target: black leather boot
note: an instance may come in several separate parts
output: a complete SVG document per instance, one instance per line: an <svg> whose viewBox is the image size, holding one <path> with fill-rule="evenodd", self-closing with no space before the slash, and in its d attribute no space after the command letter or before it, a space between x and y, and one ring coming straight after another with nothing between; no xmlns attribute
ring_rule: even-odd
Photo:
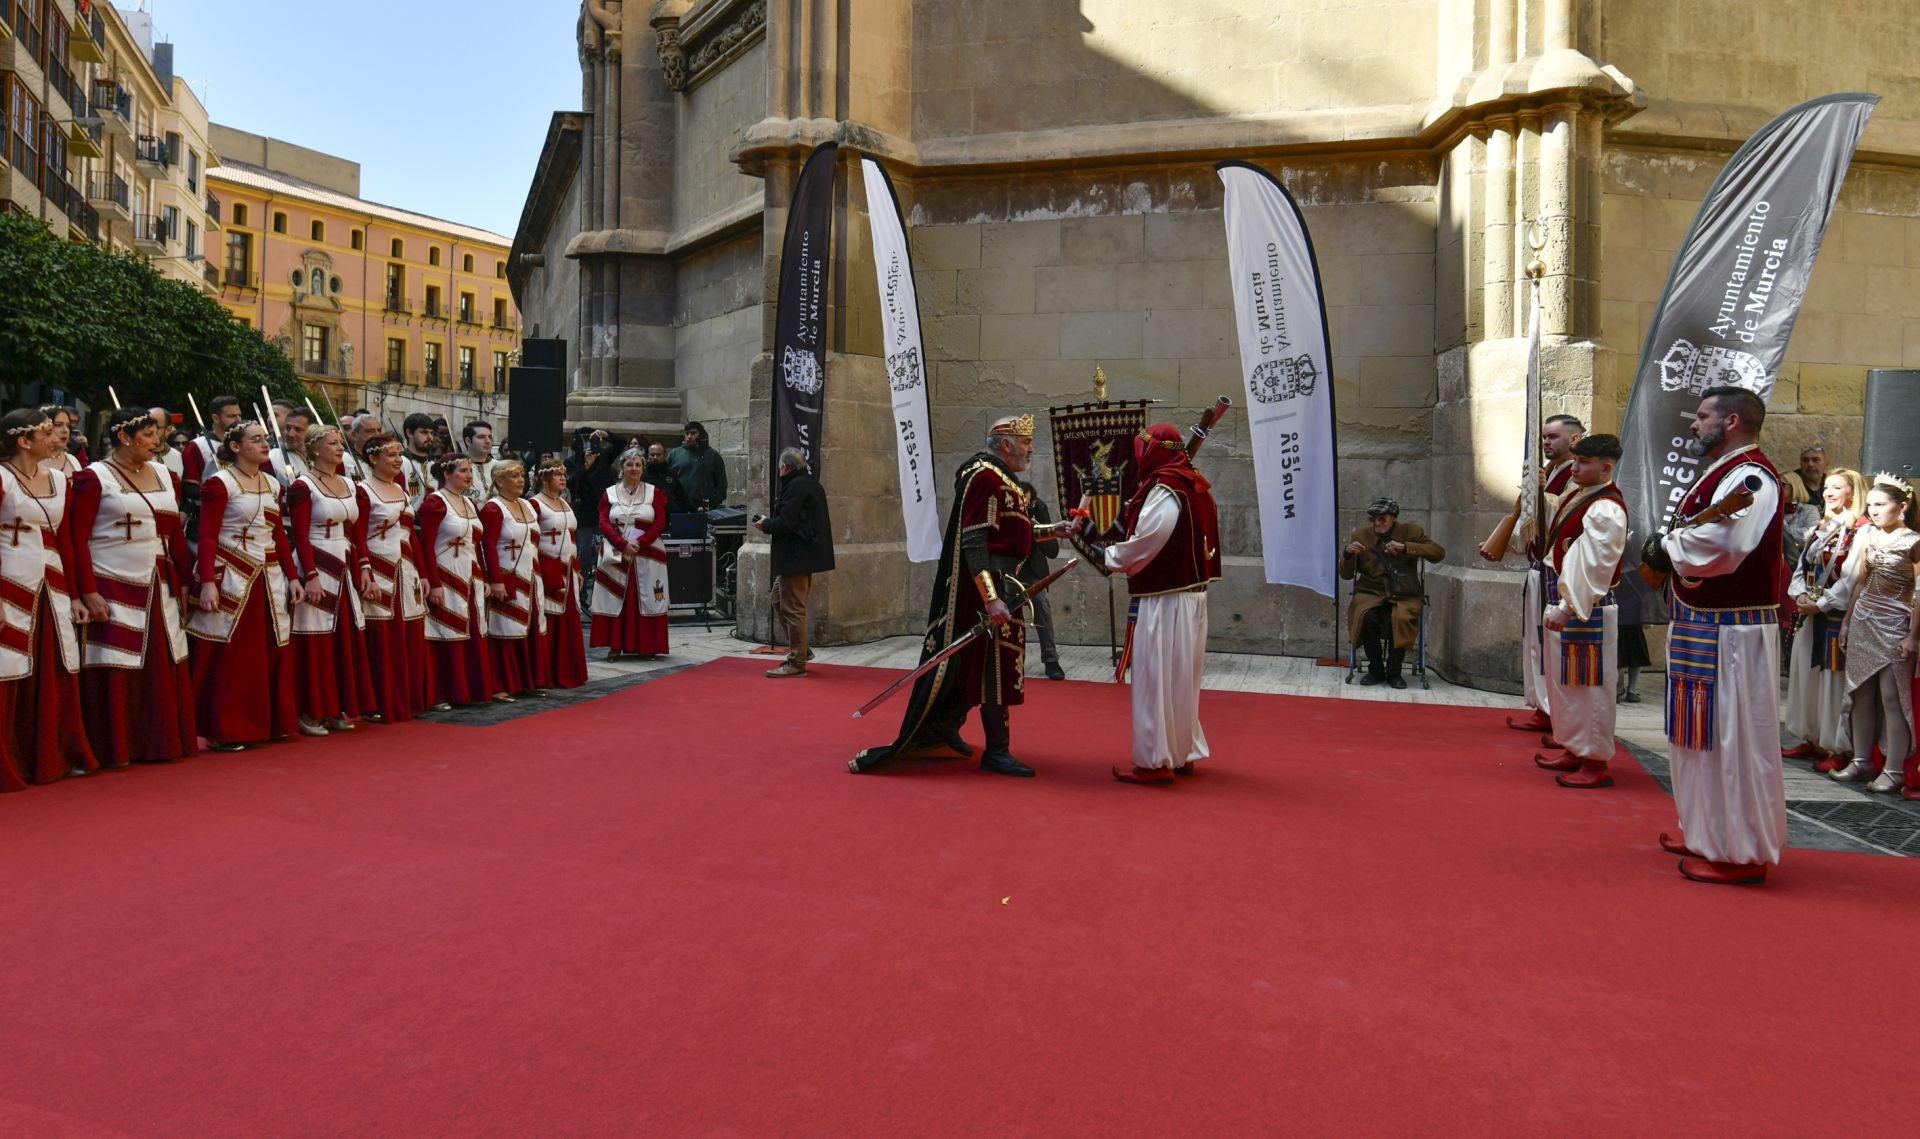
<svg viewBox="0 0 1920 1139"><path fill-rule="evenodd" d="M1010 751L1010 732L1007 707L1003 705L982 705L979 710L987 745L979 763L982 770L1015 777L1034 777L1034 769L1015 758Z"/></svg>

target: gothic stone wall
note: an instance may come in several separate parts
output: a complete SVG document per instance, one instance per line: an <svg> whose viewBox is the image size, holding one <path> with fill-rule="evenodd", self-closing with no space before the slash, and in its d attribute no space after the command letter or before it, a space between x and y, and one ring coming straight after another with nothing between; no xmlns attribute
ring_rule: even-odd
<svg viewBox="0 0 1920 1139"><path fill-rule="evenodd" d="M1090 177L1070 175L924 180L904 189L932 381L933 429L944 494L954 468L982 445L986 424L1007 411L1033 411L1044 425L1047 406L1091 399L1093 368L1105 367L1112 399L1158 398L1150 417L1188 426L1217 395L1241 393L1218 178L1209 166L1171 166ZM1430 502L1429 419L1434 401L1434 171L1423 161L1308 164L1282 171L1315 232L1325 279L1342 441L1340 468L1345 525L1357 525L1365 502L1379 493L1398 497L1409 519L1420 519ZM1319 655L1334 648L1333 603L1303 590L1264 585L1242 407L1211 440L1199 464L1215 483L1223 520L1227 581L1209 594L1215 647ZM1067 642L1101 643L1109 636L1105 580L1087 572L1061 582L1055 617ZM880 352L870 268L850 253L846 361L869 362ZM865 537L901 540L890 453L882 446L870 472L877 509ZM1055 497L1052 448L1043 428L1037 440L1033 479L1050 502ZM930 573L913 574L911 613L923 613ZM864 216L854 214L847 240L864 246ZM845 470L837 452L830 455L829 490ZM836 396L829 417L853 411ZM869 414L883 429L887 412L877 404Z"/></svg>

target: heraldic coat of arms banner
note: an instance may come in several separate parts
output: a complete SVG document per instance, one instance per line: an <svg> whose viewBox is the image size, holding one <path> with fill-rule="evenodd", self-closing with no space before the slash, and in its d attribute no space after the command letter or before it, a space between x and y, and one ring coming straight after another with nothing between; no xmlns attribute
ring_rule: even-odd
<svg viewBox="0 0 1920 1139"><path fill-rule="evenodd" d="M1090 512L1094 530L1089 539L1100 544L1125 537L1120 524L1121 510L1138 485L1134 455L1134 439L1146 426L1146 402L1077 405L1049 410L1055 461L1059 517L1083 502Z"/></svg>

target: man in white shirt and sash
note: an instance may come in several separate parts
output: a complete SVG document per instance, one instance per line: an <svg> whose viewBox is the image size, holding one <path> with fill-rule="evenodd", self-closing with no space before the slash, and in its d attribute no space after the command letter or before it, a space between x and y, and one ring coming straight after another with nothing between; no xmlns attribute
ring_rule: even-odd
<svg viewBox="0 0 1920 1139"><path fill-rule="evenodd" d="M1536 765L1556 772L1559 785L1580 790L1612 787L1609 763L1617 747L1614 736L1618 622L1614 591L1620 580L1629 527L1625 501L1612 479L1623 448L1615 435L1599 434L1584 437L1572 447L1571 487L1554 512L1543 552L1546 609L1542 618L1544 679L1553 716L1554 739L1566 750L1560 754L1536 754Z"/></svg>
<svg viewBox="0 0 1920 1139"><path fill-rule="evenodd" d="M1688 450L1707 461L1677 514L1689 519L1751 482L1752 504L1723 518L1652 536L1643 554L1649 566L1672 573L1673 609L1669 640L1667 719L1673 788L1684 838L1662 834L1662 847L1681 856L1680 873L1695 881L1724 884L1762 884L1787 842L1787 824L1778 723L1780 604L1785 592L1783 525L1786 504L1779 473L1756 444L1766 414L1763 402L1749 390L1729 386L1706 389L1697 410Z"/></svg>

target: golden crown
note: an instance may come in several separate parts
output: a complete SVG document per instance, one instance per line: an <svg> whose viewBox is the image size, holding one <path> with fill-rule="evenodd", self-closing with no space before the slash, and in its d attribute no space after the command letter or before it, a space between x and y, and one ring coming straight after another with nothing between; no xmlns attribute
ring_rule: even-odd
<svg viewBox="0 0 1920 1139"><path fill-rule="evenodd" d="M1030 412L1016 416L1005 417L995 422L989 430L989 434L1028 437L1035 435L1035 418Z"/></svg>

